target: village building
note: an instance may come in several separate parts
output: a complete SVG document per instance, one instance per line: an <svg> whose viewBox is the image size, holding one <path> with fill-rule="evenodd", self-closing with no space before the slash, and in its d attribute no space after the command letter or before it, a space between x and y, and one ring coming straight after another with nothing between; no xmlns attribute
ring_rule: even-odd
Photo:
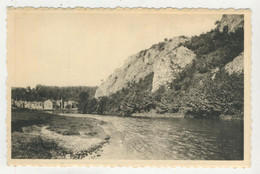
<svg viewBox="0 0 260 174"><path fill-rule="evenodd" d="M16 106L18 108L24 108L24 101L19 101L15 100L14 102L14 106Z"/></svg>
<svg viewBox="0 0 260 174"><path fill-rule="evenodd" d="M39 110L43 109L43 102L32 101L31 104L30 110L31 109L35 109Z"/></svg>
<svg viewBox="0 0 260 174"><path fill-rule="evenodd" d="M55 100L49 99L43 102L39 101L22 101L12 100L12 107L15 108L24 108L29 109L42 110L42 109L46 110L63 109L76 109L78 103L74 101L65 101L61 99L62 100Z"/></svg>
<svg viewBox="0 0 260 174"><path fill-rule="evenodd" d="M50 110L54 109L55 103L55 101L53 100L47 99L49 100L44 101L44 109L46 110Z"/></svg>
<svg viewBox="0 0 260 174"><path fill-rule="evenodd" d="M73 108L77 108L77 105L78 103L74 101L67 101L69 102L64 102L64 108L69 108L67 109Z"/></svg>
<svg viewBox="0 0 260 174"><path fill-rule="evenodd" d="M64 102L61 98L61 100L56 100L56 108L63 109L64 107Z"/></svg>

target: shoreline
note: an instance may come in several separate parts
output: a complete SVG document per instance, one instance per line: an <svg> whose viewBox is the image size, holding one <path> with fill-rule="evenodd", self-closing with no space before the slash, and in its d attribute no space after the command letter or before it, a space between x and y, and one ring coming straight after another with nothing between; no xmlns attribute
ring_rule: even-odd
<svg viewBox="0 0 260 174"><path fill-rule="evenodd" d="M30 109L26 109L22 108L24 109L15 109L11 111L14 111L19 112L23 111L32 112L37 112L42 113L59 116L70 116L65 114L69 114L86 115L99 116L107 116L129 118L183 118L202 119L223 120L243 120L243 116L226 115L222 114L218 117L204 117L206 118L200 117L196 118L194 115L181 113L178 112L174 113L166 113L162 114L154 112L132 113L134 114L122 116L124 115L119 115L113 114L115 115L105 114L87 113L85 114L77 112L59 112L59 110L55 110L58 112L51 112L47 110L40 110ZM73 116L71 115L71 117L77 117L77 116ZM85 118L82 116L78 116L80 117Z"/></svg>
<svg viewBox="0 0 260 174"><path fill-rule="evenodd" d="M243 120L243 117L239 116L230 115L226 115L222 114L218 117L197 117L193 115L189 114L177 113L179 112L173 113L165 113L163 114L152 112L134 113L130 115L125 115L109 114L105 114L87 113L86 114L80 113L72 113L74 112L68 113L52 113L46 112L46 113L59 115L60 116L70 116L68 115L65 114L75 114L81 115L80 114L84 115L99 116L103 117L108 116L114 117L131 118L138 118L142 119L155 118L184 118L197 119L204 120L202 119L220 120L228 120L226 121L233 120ZM71 115L72 117L76 117L77 116L73 116ZM84 117L84 116L81 117L85 118ZM93 116L92 118L94 118Z"/></svg>
<svg viewBox="0 0 260 174"><path fill-rule="evenodd" d="M184 118L184 115L177 113L166 113L162 114L151 112L145 112L143 113L137 113L131 114L130 118L131 117L138 117L136 118L141 117L156 118Z"/></svg>
<svg viewBox="0 0 260 174"><path fill-rule="evenodd" d="M25 110L19 111L12 111L12 158L17 159L82 159L86 157L92 159L94 159L100 156L99 152L102 151L103 146L109 143L111 137L104 130L102 125L106 125L106 122L93 118L71 118L73 117L62 118L58 114Z"/></svg>

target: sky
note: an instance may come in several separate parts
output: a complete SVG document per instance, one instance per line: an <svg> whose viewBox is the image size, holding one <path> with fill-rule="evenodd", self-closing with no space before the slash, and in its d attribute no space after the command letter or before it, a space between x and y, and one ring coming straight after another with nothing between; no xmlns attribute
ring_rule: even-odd
<svg viewBox="0 0 260 174"><path fill-rule="evenodd" d="M162 41L166 38L170 38L181 35L190 36L197 35L210 30L215 27L215 21L221 19L221 15L211 14L192 14L188 15L167 13L168 14L144 13L112 13L107 11L96 13L92 11L76 13L71 13L67 11L50 12L46 11L21 11L8 14L8 58L7 62L11 65L9 69L9 75L12 80L11 85L14 86L24 87L29 86L34 87L38 84L54 86L97 86L111 74L117 68L119 68L128 57L144 49L150 48L152 45Z"/></svg>

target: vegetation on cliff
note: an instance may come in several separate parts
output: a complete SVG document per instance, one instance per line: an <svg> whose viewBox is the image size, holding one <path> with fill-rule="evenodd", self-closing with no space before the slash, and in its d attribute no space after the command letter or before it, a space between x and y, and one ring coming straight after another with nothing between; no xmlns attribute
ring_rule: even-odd
<svg viewBox="0 0 260 174"><path fill-rule="evenodd" d="M179 47L183 46L191 50L196 54L196 58L181 71L173 81L167 85L161 87L154 92L151 92L154 74L151 73L137 82L129 83L127 87L111 95L101 97L98 99L88 99L85 104L90 106L81 111L85 113L111 114L114 115L130 115L134 113L147 112L154 110L158 113L177 113L187 115L197 118L218 118L224 115L230 115L232 118L243 119L244 91L244 72L229 74L225 68L228 63L231 62L244 51L244 28L240 25L236 30L233 26L231 33L228 26L223 27L221 32L218 26L224 25L216 21L217 27L209 32L193 37L185 42L180 43ZM165 51L165 44L171 40L164 39L165 41L151 47L160 51Z"/></svg>

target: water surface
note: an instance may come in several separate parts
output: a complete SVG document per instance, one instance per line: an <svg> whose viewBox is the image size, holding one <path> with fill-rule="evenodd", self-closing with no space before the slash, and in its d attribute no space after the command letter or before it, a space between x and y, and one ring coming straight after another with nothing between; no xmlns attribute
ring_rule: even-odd
<svg viewBox="0 0 260 174"><path fill-rule="evenodd" d="M103 149L100 158L105 159L127 159L150 160L243 160L243 121L232 121L201 119L173 118L137 118L127 117L105 116L90 115L82 114L63 114L67 116L86 117L96 118L107 122L107 124L101 125L107 134L111 137L109 142Z"/></svg>

